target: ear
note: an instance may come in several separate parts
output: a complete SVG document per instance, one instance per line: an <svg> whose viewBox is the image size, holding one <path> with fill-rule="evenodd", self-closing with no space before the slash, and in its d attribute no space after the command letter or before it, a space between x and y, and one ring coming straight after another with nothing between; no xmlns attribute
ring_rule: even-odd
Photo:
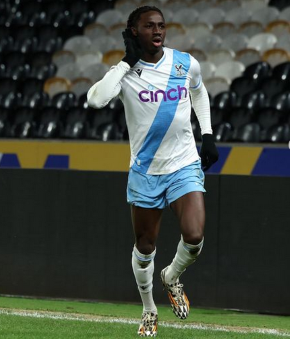
<svg viewBox="0 0 290 339"><path fill-rule="evenodd" d="M137 29L135 27L131 27L131 29L133 36L137 37L138 35Z"/></svg>

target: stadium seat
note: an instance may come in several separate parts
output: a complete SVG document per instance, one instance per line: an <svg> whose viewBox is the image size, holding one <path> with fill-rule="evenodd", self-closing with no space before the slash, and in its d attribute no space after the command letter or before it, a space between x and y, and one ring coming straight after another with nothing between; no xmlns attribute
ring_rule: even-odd
<svg viewBox="0 0 290 339"><path fill-rule="evenodd" d="M91 41L100 36L105 36L109 34L108 28L105 25L98 23L95 22L88 25L84 28L84 35L88 37Z"/></svg>
<svg viewBox="0 0 290 339"><path fill-rule="evenodd" d="M275 35L270 33L260 33L251 37L248 42L248 48L252 48L256 49L261 53L262 53L274 47L277 42L277 39Z"/></svg>
<svg viewBox="0 0 290 339"><path fill-rule="evenodd" d="M55 65L59 68L65 65L73 63L76 61L76 56L73 51L65 50L59 50L52 54L52 60Z"/></svg>
<svg viewBox="0 0 290 339"><path fill-rule="evenodd" d="M212 103L212 107L224 112L223 115L225 118L229 112L237 105L237 95L235 92L229 91L225 91L218 94L213 98Z"/></svg>
<svg viewBox="0 0 290 339"><path fill-rule="evenodd" d="M225 20L226 15L224 10L220 8L214 7L216 8L210 7L201 12L199 15L198 20L200 22L205 22L205 23L213 25L222 22L226 21Z"/></svg>
<svg viewBox="0 0 290 339"><path fill-rule="evenodd" d="M90 88L94 83L89 78L81 77L77 77L72 80L69 87L69 90L72 92L78 97L85 93L87 93Z"/></svg>
<svg viewBox="0 0 290 339"><path fill-rule="evenodd" d="M207 79L204 82L206 88L210 95L213 97L220 93L228 90L230 85L228 80L226 78L220 77L215 77Z"/></svg>
<svg viewBox="0 0 290 339"><path fill-rule="evenodd" d="M109 36L100 36L93 40L92 42L90 51L93 53L100 53L104 54L109 51L117 49L117 40L111 36L107 35ZM122 48L125 49L125 46L122 39L118 39L120 40L122 44Z"/></svg>
<svg viewBox="0 0 290 339"><path fill-rule="evenodd" d="M256 143L260 141L260 128L259 124L255 122L251 122L239 127L236 132L234 137L234 141L249 143Z"/></svg>
<svg viewBox="0 0 290 339"><path fill-rule="evenodd" d="M264 79L270 76L271 76L272 69L269 63L268 63L264 61L258 61L247 66L245 70L244 71L243 75L247 77L252 79L260 84L262 83Z"/></svg>
<svg viewBox="0 0 290 339"><path fill-rule="evenodd" d="M289 2L286 0L287 2L287 6L283 7L283 9L280 9L280 12L279 19L284 20L289 20L290 10Z"/></svg>
<svg viewBox="0 0 290 339"><path fill-rule="evenodd" d="M73 107L76 107L77 103L77 97L74 92L68 91L66 92L59 92L52 96L51 101L51 106L61 110L68 110Z"/></svg>
<svg viewBox="0 0 290 339"><path fill-rule="evenodd" d="M221 48L217 48L219 49L215 49L207 53L207 60L211 62L217 67L223 63L233 61L235 57L235 52L229 49Z"/></svg>
<svg viewBox="0 0 290 339"><path fill-rule="evenodd" d="M81 35L77 36L74 36L65 41L64 45L63 46L63 50L70 51L72 52L76 55L81 54L90 50L91 48L92 42L88 37Z"/></svg>
<svg viewBox="0 0 290 339"><path fill-rule="evenodd" d="M103 25L107 27L111 26L115 24L121 23L126 21L126 20L123 16L122 12L116 9L108 9L106 10L105 10L100 13L99 14L96 19L96 23L102 24Z"/></svg>
<svg viewBox="0 0 290 339"><path fill-rule="evenodd" d="M247 48L236 52L235 60L238 61L242 62L246 67L254 63L258 62L262 60L262 58L260 54L256 49L251 48Z"/></svg>
<svg viewBox="0 0 290 339"><path fill-rule="evenodd" d="M184 27L181 23L173 22L171 22L166 25L166 36L169 41L170 41L173 37L178 35L178 36L186 33L186 31Z"/></svg>
<svg viewBox="0 0 290 339"><path fill-rule="evenodd" d="M51 64L41 65L37 65L32 67L30 76L33 77L43 80L47 80L47 79L55 76L57 69L56 65L53 63L49 63Z"/></svg>
<svg viewBox="0 0 290 339"><path fill-rule="evenodd" d="M205 51L204 53L204 51L200 49L192 48L192 49L185 51L187 52L195 58L200 62L202 61L206 61L207 59L207 55Z"/></svg>
<svg viewBox="0 0 290 339"><path fill-rule="evenodd" d="M280 80L280 79L273 77L268 77L267 79L266 77L260 86L260 89L264 92L268 99L271 100L272 97L279 93L281 93L287 90L287 83Z"/></svg>
<svg viewBox="0 0 290 339"><path fill-rule="evenodd" d="M266 142L277 143L288 143L290 138L290 129L289 124L284 123L280 123L280 124L273 125L269 127L266 131L265 140Z"/></svg>
<svg viewBox="0 0 290 339"><path fill-rule="evenodd" d="M196 39L193 45L193 48L200 49L206 52L207 53L216 49L217 49L221 48L222 40L218 35L210 34L212 35L208 35L200 37Z"/></svg>
<svg viewBox="0 0 290 339"><path fill-rule="evenodd" d="M194 8L196 10L201 13L203 11L207 9L213 5L211 1L209 0L192 0L190 3L190 7Z"/></svg>
<svg viewBox="0 0 290 339"><path fill-rule="evenodd" d="M116 40L122 40L122 30L123 32L126 28L126 24L124 23L120 23L109 27L109 35L115 39Z"/></svg>
<svg viewBox="0 0 290 339"><path fill-rule="evenodd" d="M258 83L252 79L244 76L239 77L234 79L233 80L230 86L230 90L235 92L237 94L238 98L242 98L245 94L252 92L258 89Z"/></svg>
<svg viewBox="0 0 290 339"><path fill-rule="evenodd" d="M276 78L286 82L288 85L290 82L290 61L282 63L281 63L275 66L272 70L272 76Z"/></svg>
<svg viewBox="0 0 290 339"><path fill-rule="evenodd" d="M236 7L238 8L233 8L233 9L226 13L226 19L224 19L228 22L230 22L237 26L237 27L251 20L251 12L249 9L240 7Z"/></svg>
<svg viewBox="0 0 290 339"><path fill-rule="evenodd" d="M228 35L223 38L222 44L222 48L233 50L235 52L239 51L243 49L247 48L248 40L249 40L247 36L245 34L239 33L228 33Z"/></svg>
<svg viewBox="0 0 290 339"><path fill-rule="evenodd" d="M212 32L212 26L206 23L196 22L198 23L195 23L184 26L185 28L186 34L191 36L195 39L197 39L203 36L210 35Z"/></svg>
<svg viewBox="0 0 290 339"><path fill-rule="evenodd" d="M262 108L266 105L267 98L264 92L260 90L256 90L245 94L241 99L240 104L240 106L244 108L249 112L252 114L256 112Z"/></svg>
<svg viewBox="0 0 290 339"><path fill-rule="evenodd" d="M7 134L8 137L17 138L28 138L32 137L34 132L35 126L35 121L36 111L33 109L24 107L22 108L18 108L14 111L13 116L13 118L10 124L9 130Z"/></svg>
<svg viewBox="0 0 290 339"><path fill-rule="evenodd" d="M115 65L119 62L121 61L125 54L123 50L112 50L105 53L104 53L103 57L102 62L108 65L109 66Z"/></svg>
<svg viewBox="0 0 290 339"><path fill-rule="evenodd" d="M249 38L251 38L256 35L264 32L264 27L260 22L254 21L248 21L241 24L238 29L238 32L245 35Z"/></svg>
<svg viewBox="0 0 290 339"><path fill-rule="evenodd" d="M289 115L290 109L290 90L287 90L273 95L270 101L269 106L279 111L280 111L284 112L285 116L288 115Z"/></svg>
<svg viewBox="0 0 290 339"><path fill-rule="evenodd" d="M61 136L62 138L75 139L80 139L85 138L86 134L87 136L87 131L89 127L89 124L87 120L87 113L86 109L78 107L75 107L70 109L67 114L64 123L64 127L63 132Z"/></svg>
<svg viewBox="0 0 290 339"><path fill-rule="evenodd" d="M86 138L90 139L101 140L106 141L106 135L107 133L107 138L109 138L111 133L113 136L115 131L112 131L113 117L113 111L111 110L107 107L106 107L102 109L93 110L89 115L88 119L89 123L89 127L87 133Z"/></svg>
<svg viewBox="0 0 290 339"><path fill-rule="evenodd" d="M58 77L65 78L71 81L72 80L81 76L81 71L79 67L76 63L69 63L59 67L57 71L55 76Z"/></svg>
<svg viewBox="0 0 290 339"><path fill-rule="evenodd" d="M200 64L202 79L205 80L214 77L216 68L215 64L209 61L201 61Z"/></svg>
<svg viewBox="0 0 290 339"><path fill-rule="evenodd" d="M232 132L231 125L227 122L222 122L218 124L214 126L213 127L213 133L216 142L226 142L230 141Z"/></svg>
<svg viewBox="0 0 290 339"><path fill-rule="evenodd" d="M63 92L68 92L69 90L69 84L70 84L68 80L64 78L54 77L46 80L44 84L44 91L49 94L50 97L52 98L55 94Z"/></svg>
<svg viewBox="0 0 290 339"><path fill-rule="evenodd" d="M283 49L287 51L288 53L290 50L290 35L288 34L285 34L278 36L278 40L275 46L275 47L279 49Z"/></svg>
<svg viewBox="0 0 290 339"><path fill-rule="evenodd" d="M260 141L263 142L268 141L267 138L267 132L271 127L282 123L283 121L283 113L270 107L266 108L263 108L258 112L256 120L260 127Z"/></svg>
<svg viewBox="0 0 290 339"><path fill-rule="evenodd" d="M243 0L241 3L242 8L247 8L251 10L252 11L261 9L259 10L261 10L266 7L267 7L267 1L263 0Z"/></svg>
<svg viewBox="0 0 290 339"><path fill-rule="evenodd" d="M173 37L168 41L166 45L171 48L183 51L191 50L189 49L193 48L194 42L194 38L191 36L187 34L181 34Z"/></svg>
<svg viewBox="0 0 290 339"><path fill-rule="evenodd" d="M217 77L222 77L228 79L230 83L233 79L238 77L241 76L245 69L245 68L244 64L238 61L228 61L221 64L216 68L215 75Z"/></svg>
<svg viewBox="0 0 290 339"><path fill-rule="evenodd" d="M99 52L100 51L96 52L89 51L89 52L81 54L82 55L77 55L76 62L77 67L79 68L82 73L84 69L85 69L92 65L99 63L101 63L103 57L103 53Z"/></svg>
<svg viewBox="0 0 290 339"><path fill-rule="evenodd" d="M231 32L231 34L234 34L236 30L236 27L233 23L229 22L222 22L218 23L213 26L212 33L217 35L221 37L224 40L230 33L228 32Z"/></svg>
<svg viewBox="0 0 290 339"><path fill-rule="evenodd" d="M264 52L262 56L262 58L263 60L271 65L271 67L274 67L282 63L289 62L290 60L289 54L286 50L277 48L273 48L275 49L270 49Z"/></svg>
<svg viewBox="0 0 290 339"><path fill-rule="evenodd" d="M9 118L11 114L11 112L10 110L6 108L0 107L0 138L5 138L7 133L7 128Z"/></svg>
<svg viewBox="0 0 290 339"><path fill-rule="evenodd" d="M174 21L177 22L181 23L184 25L189 25L198 21L199 17L199 12L194 9L195 8L187 7L181 7L176 11L174 13Z"/></svg>
<svg viewBox="0 0 290 339"><path fill-rule="evenodd" d="M269 23L268 24L265 28L265 32L274 34L278 39L279 41L279 37L285 34L289 34L290 32L290 22L285 20L277 20Z"/></svg>
<svg viewBox="0 0 290 339"><path fill-rule="evenodd" d="M63 124L64 116L63 118L64 112L54 107L44 107L37 115L35 130L33 136L37 138L50 139L57 138L61 137L60 136L63 132Z"/></svg>
<svg viewBox="0 0 290 339"><path fill-rule="evenodd" d="M269 7L265 6L267 7L260 8L254 11L253 11L251 20L254 21L260 22L263 26L266 26L271 22L278 19L279 17L279 10L273 7Z"/></svg>
<svg viewBox="0 0 290 339"><path fill-rule="evenodd" d="M240 8L240 2L235 0L217 0L216 2L216 6L222 9L226 12L230 12L228 11L235 9Z"/></svg>

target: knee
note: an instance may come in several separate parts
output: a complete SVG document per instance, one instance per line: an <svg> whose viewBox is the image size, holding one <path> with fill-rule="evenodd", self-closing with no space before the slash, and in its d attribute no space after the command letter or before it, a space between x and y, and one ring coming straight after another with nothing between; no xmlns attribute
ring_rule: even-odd
<svg viewBox="0 0 290 339"><path fill-rule="evenodd" d="M155 244L148 242L144 241L136 240L135 245L139 252L145 255L148 255L155 251Z"/></svg>
<svg viewBox="0 0 290 339"><path fill-rule="evenodd" d="M202 241L204 236L203 232L193 232L195 233L187 234L183 234L183 241L188 244L193 245L197 245L201 243Z"/></svg>

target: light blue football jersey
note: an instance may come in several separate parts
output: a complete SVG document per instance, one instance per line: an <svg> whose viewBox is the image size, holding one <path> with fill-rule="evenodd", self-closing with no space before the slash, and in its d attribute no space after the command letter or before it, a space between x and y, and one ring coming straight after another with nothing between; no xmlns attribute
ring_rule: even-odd
<svg viewBox="0 0 290 339"><path fill-rule="evenodd" d="M199 62L189 54L164 47L164 54L157 64L148 63L141 60L124 76L121 82L121 90L119 95L124 105L129 136L131 153L130 167L139 172L153 175L168 174L190 164L199 158L191 126L191 105L189 89L193 90L198 88L202 85Z"/></svg>

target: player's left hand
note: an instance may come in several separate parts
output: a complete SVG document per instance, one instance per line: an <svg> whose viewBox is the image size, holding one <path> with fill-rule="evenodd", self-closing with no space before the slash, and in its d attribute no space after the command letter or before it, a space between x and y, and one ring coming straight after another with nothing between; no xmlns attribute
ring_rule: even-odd
<svg viewBox="0 0 290 339"><path fill-rule="evenodd" d="M201 162L203 171L207 171L214 163L218 161L219 155L219 154L214 141L214 136L211 134L206 134L202 135L202 143L200 151Z"/></svg>

